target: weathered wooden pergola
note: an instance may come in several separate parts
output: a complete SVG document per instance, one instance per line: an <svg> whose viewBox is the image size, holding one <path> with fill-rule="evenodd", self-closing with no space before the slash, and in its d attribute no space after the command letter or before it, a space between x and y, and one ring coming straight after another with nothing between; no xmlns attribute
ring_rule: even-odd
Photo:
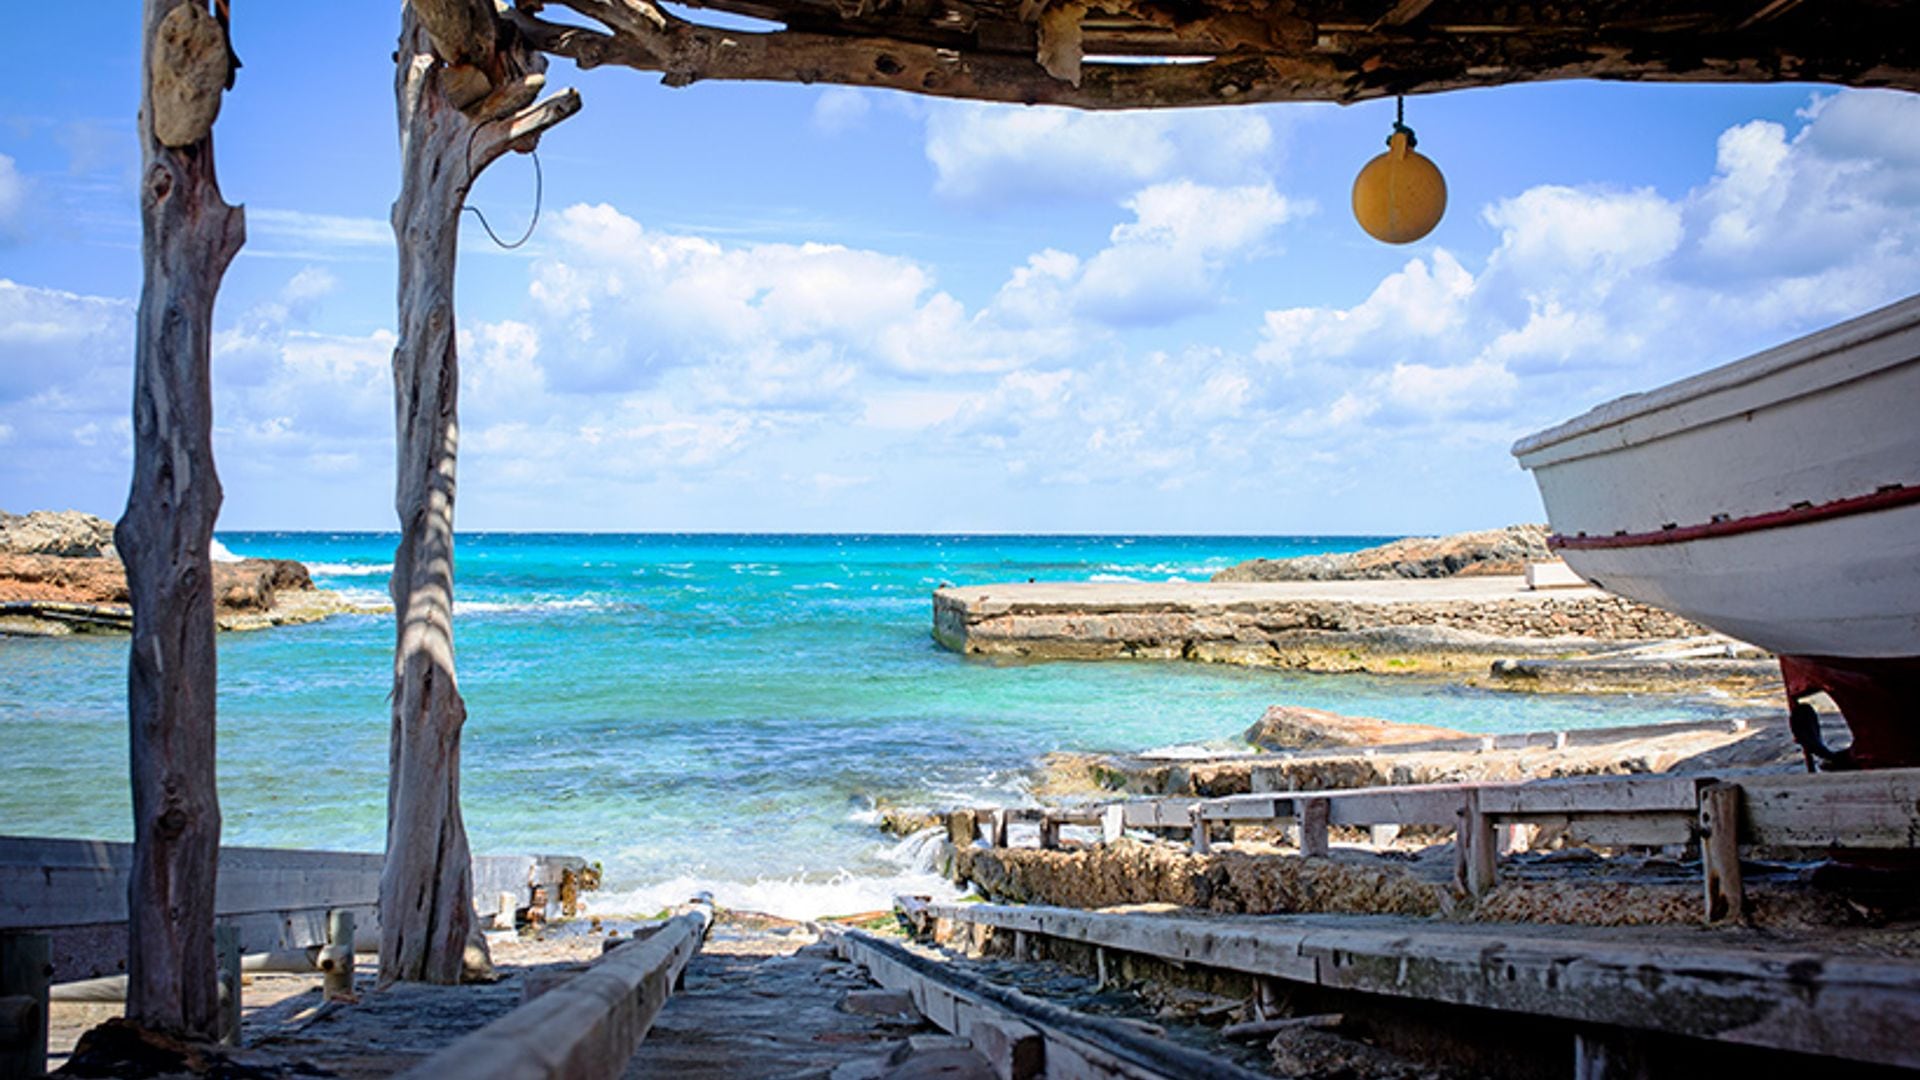
<svg viewBox="0 0 1920 1080"><path fill-rule="evenodd" d="M455 681L452 610L458 375L453 297L460 206L478 173L508 151L525 151L582 104L573 90L544 97L546 55L659 73L670 87L714 79L843 84L987 101L1111 109L1362 99L1564 78L1703 82L1813 82L1920 90L1920 23L1907 0L1565 0L699 0L687 6L765 21L765 30L719 28L643 0L410 0L403 15L395 81L403 171L392 220L399 252L398 341L394 354L399 542L391 588L397 613L387 838L380 907L382 979L457 981L473 936L468 847L459 805L459 751L465 708ZM129 1018L150 1028L205 1038L217 1024L213 904L220 822L214 782L215 654L209 544L222 497L211 450L210 342L212 305L225 268L244 243L244 212L224 202L215 173L211 127L235 66L227 38L228 0L144 0L141 198L145 275L137 325L133 487L117 535L136 612L128 682L136 856L129 897Z"/></svg>

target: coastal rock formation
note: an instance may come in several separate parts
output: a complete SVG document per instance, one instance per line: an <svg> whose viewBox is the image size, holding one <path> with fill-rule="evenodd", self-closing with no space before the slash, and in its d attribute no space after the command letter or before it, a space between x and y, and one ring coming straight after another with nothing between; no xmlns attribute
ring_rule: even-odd
<svg viewBox="0 0 1920 1080"><path fill-rule="evenodd" d="M1465 737L1465 733L1456 730L1421 724L1391 722L1367 717L1355 717L1304 706L1276 705L1269 708L1244 734L1245 741L1257 748L1271 750L1289 750L1376 746Z"/></svg>
<svg viewBox="0 0 1920 1080"><path fill-rule="evenodd" d="M24 515L12 515L0 509L0 555L39 555L69 558L117 558L113 544L113 524L106 520L76 511L32 511Z"/></svg>
<svg viewBox="0 0 1920 1080"><path fill-rule="evenodd" d="M1021 583L940 588L933 596L933 635L943 646L965 654L1037 660L1076 659L1182 660L1278 667L1328 673L1442 674L1486 680L1494 658L1571 656L1611 643L1697 638L1709 632L1679 616L1586 587L1531 591L1518 576L1459 577L1421 580L1228 583ZM1507 688L1554 689L1558 687L1491 679Z"/></svg>
<svg viewBox="0 0 1920 1080"><path fill-rule="evenodd" d="M112 523L84 513L36 511L25 515L0 514L0 633L59 635L79 629L127 629L131 619L126 571L112 544ZM337 596L315 588L307 568L297 561L276 559L243 559L212 564L216 619L221 629L247 629L313 620L355 609Z"/></svg>
<svg viewBox="0 0 1920 1080"><path fill-rule="evenodd" d="M1461 750L1427 749L1369 753L1365 750L1186 761L1061 752L1046 756L1032 785L1034 795L1044 798L1110 797L1112 793L1217 797L1263 791L1308 791L1396 785L1521 780L1576 776L1710 770L1793 767L1802 758L1782 717L1770 716L1738 723L1692 725L1669 732L1650 727L1641 736L1592 744L1576 736L1560 747L1549 741L1518 746ZM1829 738L1843 737L1836 718Z"/></svg>
<svg viewBox="0 0 1920 1080"><path fill-rule="evenodd" d="M1544 525L1525 524L1435 538L1408 538L1353 553L1312 555L1276 560L1254 559L1215 573L1212 582L1371 580L1523 573L1527 562L1554 558L1546 546L1548 532Z"/></svg>

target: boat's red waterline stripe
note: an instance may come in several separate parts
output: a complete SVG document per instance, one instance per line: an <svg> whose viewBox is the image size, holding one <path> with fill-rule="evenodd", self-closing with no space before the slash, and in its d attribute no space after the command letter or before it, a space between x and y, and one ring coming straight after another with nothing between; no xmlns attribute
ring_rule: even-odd
<svg viewBox="0 0 1920 1080"><path fill-rule="evenodd" d="M1620 533L1608 536L1568 535L1555 534L1548 539L1549 548L1555 550L1593 550L1663 545L1736 535L1905 506L1920 502L1920 485L1893 485L1866 495L1850 497L1818 505L1804 505L1740 518L1717 520L1700 524L1640 533Z"/></svg>

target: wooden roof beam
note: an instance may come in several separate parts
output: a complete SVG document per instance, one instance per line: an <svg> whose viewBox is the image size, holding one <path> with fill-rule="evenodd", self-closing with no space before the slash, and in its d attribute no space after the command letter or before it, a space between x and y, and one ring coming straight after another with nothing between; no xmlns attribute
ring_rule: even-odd
<svg viewBox="0 0 1920 1080"><path fill-rule="evenodd" d="M1752 34L1700 35L1671 50L1646 33L1580 35L1570 30L1502 34L1401 36L1320 34L1309 47L1256 44L1233 12L1197 19L1177 29L1179 37L1214 57L1199 63L1079 63L1078 83L1049 74L1034 53L902 39L851 23L764 32L728 30L695 24L642 0L543 0L601 21L605 29L560 25L537 18L542 0L521 0L511 19L533 47L589 67L614 64L660 73L671 87L710 79L834 84L884 88L941 97L1099 109L1157 108L1288 101L1354 102L1395 95L1573 78L1701 82L1820 82L1920 90L1920 56L1912 46L1895 46L1872 55L1873 67L1816 36L1801 44L1755 40ZM1099 56L1110 38L1091 32L1083 40L1084 53Z"/></svg>

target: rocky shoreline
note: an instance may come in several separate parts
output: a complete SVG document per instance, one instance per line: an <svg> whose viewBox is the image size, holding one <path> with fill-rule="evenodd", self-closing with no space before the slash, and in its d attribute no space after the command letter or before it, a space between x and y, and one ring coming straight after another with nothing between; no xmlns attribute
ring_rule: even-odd
<svg viewBox="0 0 1920 1080"><path fill-rule="evenodd" d="M0 511L0 636L58 637L76 633L129 631L132 618L125 570L113 546L112 523L84 513L39 511L17 516ZM380 609L349 602L337 593L316 588L306 567L293 560L241 559L212 563L217 626L222 630L246 630L313 622L338 614L369 613Z"/></svg>
<svg viewBox="0 0 1920 1080"><path fill-rule="evenodd" d="M1534 588L1523 571L1546 552L1544 527L1516 526L1432 540L1403 540L1357 553L1245 562L1203 582L1018 583L944 587L933 593L932 634L940 645L965 655L1008 660L1175 660L1284 668L1308 672L1439 676L1471 685L1534 692L1691 692L1709 689L1742 697L1770 695L1779 675L1768 656L1669 613L1582 585Z"/></svg>

